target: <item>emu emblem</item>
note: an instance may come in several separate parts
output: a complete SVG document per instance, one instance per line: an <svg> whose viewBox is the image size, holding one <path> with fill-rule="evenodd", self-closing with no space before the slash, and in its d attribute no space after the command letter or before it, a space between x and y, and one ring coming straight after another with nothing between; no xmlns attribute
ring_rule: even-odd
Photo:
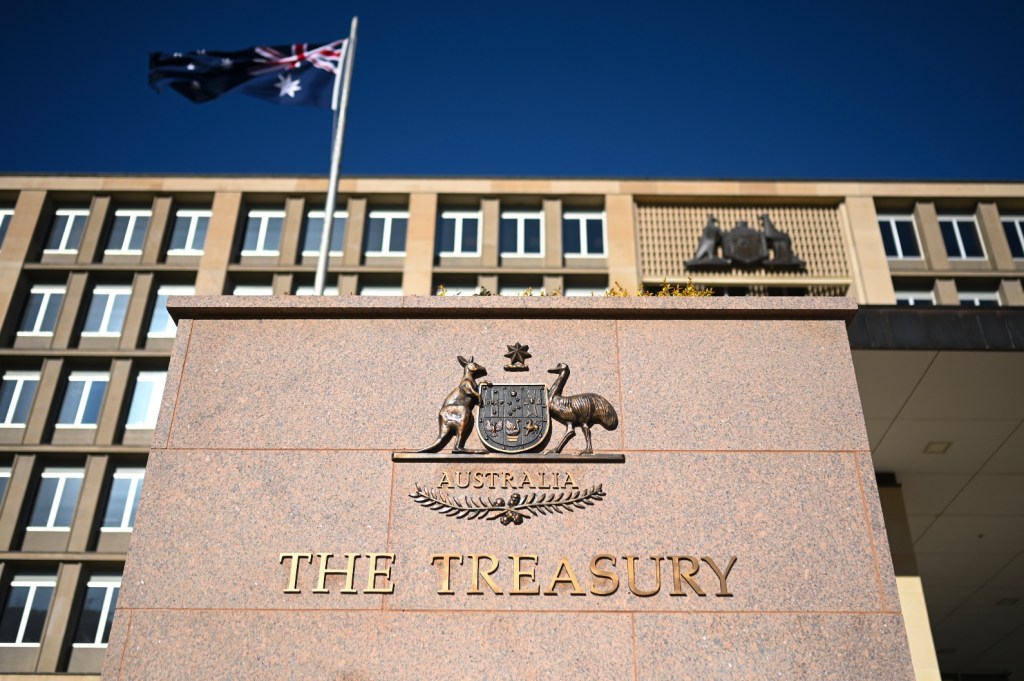
<svg viewBox="0 0 1024 681"><path fill-rule="evenodd" d="M543 446L550 431L547 386L543 384L482 384L480 391L481 396L477 429L484 446L493 451L505 453L517 453L531 451Z"/></svg>

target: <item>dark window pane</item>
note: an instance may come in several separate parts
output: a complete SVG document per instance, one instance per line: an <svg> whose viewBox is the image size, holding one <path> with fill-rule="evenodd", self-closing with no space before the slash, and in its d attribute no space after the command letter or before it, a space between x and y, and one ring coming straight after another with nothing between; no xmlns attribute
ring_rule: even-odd
<svg viewBox="0 0 1024 681"><path fill-rule="evenodd" d="M29 523L30 527L46 527L53 504L55 494L59 480L55 478L42 478L40 482Z"/></svg>
<svg viewBox="0 0 1024 681"><path fill-rule="evenodd" d="M21 424L27 423L28 416L38 383L36 380L24 380L22 383L22 390L12 418L12 423ZM7 415L5 410L2 415Z"/></svg>
<svg viewBox="0 0 1024 681"><path fill-rule="evenodd" d="M255 251L257 247L262 219L257 217L249 217L247 223L243 244L243 250L248 251Z"/></svg>
<svg viewBox="0 0 1024 681"><path fill-rule="evenodd" d="M307 217L305 234L303 248L303 252L318 252L320 247L320 243L324 221L322 217Z"/></svg>
<svg viewBox="0 0 1024 681"><path fill-rule="evenodd" d="M4 498L6 489L9 481L10 480L9 476L0 476L0 503L2 503Z"/></svg>
<svg viewBox="0 0 1024 681"><path fill-rule="evenodd" d="M509 218L502 218L500 222L499 239L501 253L515 253L517 250L518 228L518 220Z"/></svg>
<svg viewBox="0 0 1024 681"><path fill-rule="evenodd" d="M64 488L59 502L57 514L53 524L57 527L70 527L82 482L81 478L74 477L65 478Z"/></svg>
<svg viewBox="0 0 1024 681"><path fill-rule="evenodd" d="M879 221L879 225L885 252L888 257L898 257L898 253L892 231L890 223L888 220Z"/></svg>
<svg viewBox="0 0 1024 681"><path fill-rule="evenodd" d="M576 219L563 219L563 249L566 254L581 254L580 226L580 220Z"/></svg>
<svg viewBox="0 0 1024 681"><path fill-rule="evenodd" d="M984 254L976 226L972 221L961 221L958 223L962 241L964 246L964 253L965 257L982 257Z"/></svg>
<svg viewBox="0 0 1024 681"><path fill-rule="evenodd" d="M1024 258L1024 243L1022 243L1021 238L1017 231L1016 224L1010 221L1003 221L1002 223L1008 244L1013 258Z"/></svg>
<svg viewBox="0 0 1024 681"><path fill-rule="evenodd" d="M122 519L125 506L128 501L128 495L132 481L128 479L114 479L111 487L103 523L103 527L114 528L121 527Z"/></svg>
<svg viewBox="0 0 1024 681"><path fill-rule="evenodd" d="M29 590L29 587L18 586L10 588L0 623L0 643L12 643L16 642Z"/></svg>
<svg viewBox="0 0 1024 681"><path fill-rule="evenodd" d="M603 230L602 220L597 219L588 219L586 222L586 230L588 254L593 255L604 253Z"/></svg>
<svg viewBox="0 0 1024 681"><path fill-rule="evenodd" d="M108 609L103 627L103 632L101 641L104 643L108 643L112 623L115 612L116 602L119 595L119 588L114 588L110 603Z"/></svg>
<svg viewBox="0 0 1024 681"><path fill-rule="evenodd" d="M279 217L271 217L266 219L266 230L263 247L263 251L277 251L279 247L283 222L283 218Z"/></svg>
<svg viewBox="0 0 1024 681"><path fill-rule="evenodd" d="M51 332L54 330L56 321L63 298L63 294L55 293L51 293L49 297L46 308L43 313L43 320L39 331L44 332Z"/></svg>
<svg viewBox="0 0 1024 681"><path fill-rule="evenodd" d="M956 236L955 226L953 222L949 221L940 221L940 226L947 254L951 257L957 258L962 257Z"/></svg>
<svg viewBox="0 0 1024 681"><path fill-rule="evenodd" d="M109 296L109 294L96 294L91 297L90 305L83 328L84 331L93 332L100 331Z"/></svg>
<svg viewBox="0 0 1024 681"><path fill-rule="evenodd" d="M4 213L6 214L0 214L0 246L1 248L6 235L7 230L11 220L11 215Z"/></svg>
<svg viewBox="0 0 1024 681"><path fill-rule="evenodd" d="M540 219L527 219L523 221L524 225L524 253L540 253L541 250Z"/></svg>
<svg viewBox="0 0 1024 681"><path fill-rule="evenodd" d="M31 331L35 330L35 325L39 315L44 297L43 294L36 293L30 295L27 300L25 310L23 314L22 322L19 330L26 331Z"/></svg>
<svg viewBox="0 0 1024 681"><path fill-rule="evenodd" d="M75 643L94 643L99 626L103 603L105 599L106 588L88 587L84 599L75 638Z"/></svg>
<svg viewBox="0 0 1024 681"><path fill-rule="evenodd" d="M344 237L347 221L347 217L335 217L333 221L332 234L331 232L329 250L332 252L343 252Z"/></svg>
<svg viewBox="0 0 1024 681"><path fill-rule="evenodd" d="M149 220L149 216L141 215L135 217L133 229L129 239L129 244L126 246L131 250L141 250L143 245L146 232L148 228Z"/></svg>
<svg viewBox="0 0 1024 681"><path fill-rule="evenodd" d="M900 243L904 257L919 257L920 253L912 221L899 220L895 222L896 227Z"/></svg>
<svg viewBox="0 0 1024 681"><path fill-rule="evenodd" d="M97 424L106 386L106 381L93 381L91 384L91 389L88 396L85 411L82 420L82 424Z"/></svg>
<svg viewBox="0 0 1024 681"><path fill-rule="evenodd" d="M4 380L0 386L0 419L6 418L8 412L17 386L17 381L11 380Z"/></svg>
<svg viewBox="0 0 1024 681"><path fill-rule="evenodd" d="M976 303L978 307L998 307L999 305L998 300L984 299L979 299Z"/></svg>
<svg viewBox="0 0 1024 681"><path fill-rule="evenodd" d="M122 329L127 307L129 296L125 295L114 295L113 301L106 331L116 333L120 333Z"/></svg>
<svg viewBox="0 0 1024 681"><path fill-rule="evenodd" d="M478 243L479 221L475 218L463 218L462 223L462 252L473 253L477 251Z"/></svg>
<svg viewBox="0 0 1024 681"><path fill-rule="evenodd" d="M209 218L205 216L196 217L196 221L191 248L194 250L203 250L205 243L205 239L209 222Z"/></svg>
<svg viewBox="0 0 1024 681"><path fill-rule="evenodd" d="M452 218L442 218L440 222L439 229L438 240L439 252L451 252L455 250L455 236L456 220Z"/></svg>
<svg viewBox="0 0 1024 681"><path fill-rule="evenodd" d="M54 250L60 248L68 218L65 216L56 216L54 220L46 246L47 249Z"/></svg>
<svg viewBox="0 0 1024 681"><path fill-rule="evenodd" d="M111 250L122 250L129 247L125 242L128 225L131 218L127 216L115 216L109 239L107 248Z"/></svg>
<svg viewBox="0 0 1024 681"><path fill-rule="evenodd" d="M85 383L81 381L68 381L67 386L58 419L58 423L65 424L69 424L74 423L82 397Z"/></svg>
<svg viewBox="0 0 1024 681"><path fill-rule="evenodd" d="M405 251L407 227L407 219L395 217L391 219L391 229L389 250L397 252Z"/></svg>
<svg viewBox="0 0 1024 681"><path fill-rule="evenodd" d="M169 247L171 250L182 249L186 248L189 231L192 220L192 217L177 216L175 222Z"/></svg>
<svg viewBox="0 0 1024 681"><path fill-rule="evenodd" d="M47 587L41 586L36 588L34 597L31 606L31 610L27 624L22 638L22 642L27 643L37 643L41 641L41 636L47 613L53 593L54 587Z"/></svg>
<svg viewBox="0 0 1024 681"><path fill-rule="evenodd" d="M366 252L379 252L383 250L383 243L385 219L378 217L371 217L368 224L366 242Z"/></svg>
<svg viewBox="0 0 1024 681"><path fill-rule="evenodd" d="M127 503L131 504L131 509L128 521L129 526L134 527L136 514L143 484L143 480L139 480L134 494L131 498L127 500Z"/></svg>
<svg viewBox="0 0 1024 681"><path fill-rule="evenodd" d="M928 299L919 299L915 301L915 306L933 306L934 304L932 300Z"/></svg>
<svg viewBox="0 0 1024 681"><path fill-rule="evenodd" d="M166 308L168 299L168 295L164 294L158 294L155 300L151 322L148 332L150 334L162 333L176 327Z"/></svg>

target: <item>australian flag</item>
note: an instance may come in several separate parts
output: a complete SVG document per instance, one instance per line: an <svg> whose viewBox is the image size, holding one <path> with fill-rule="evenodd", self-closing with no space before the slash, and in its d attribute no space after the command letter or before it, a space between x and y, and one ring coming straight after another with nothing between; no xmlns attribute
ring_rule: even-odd
<svg viewBox="0 0 1024 681"><path fill-rule="evenodd" d="M261 46L235 51L197 50L193 52L151 53L149 63L149 85L159 92L168 86L195 103L208 102L227 92L238 92L278 104L311 106L331 108L336 77L345 55L348 40L342 39L315 47L308 43L279 46Z"/></svg>

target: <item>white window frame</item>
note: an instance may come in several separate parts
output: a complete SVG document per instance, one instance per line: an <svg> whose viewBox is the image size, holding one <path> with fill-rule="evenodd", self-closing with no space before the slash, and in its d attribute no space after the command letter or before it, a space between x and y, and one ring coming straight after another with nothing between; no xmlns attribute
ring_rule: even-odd
<svg viewBox="0 0 1024 681"><path fill-rule="evenodd" d="M108 643L102 641L106 621L111 609L114 605L112 602L114 590L121 588L123 576L117 575L94 575L86 582L86 588L104 588L106 592L101 610L96 634L92 643L82 643L76 642L72 644L72 648L106 648Z"/></svg>
<svg viewBox="0 0 1024 681"><path fill-rule="evenodd" d="M886 255L889 260L924 260L924 253L918 228L915 220L913 214L879 214L876 219L880 222L887 222L893 240L897 251L897 255L893 256ZM911 222L920 255L912 256L903 254L903 245L900 239L895 223L897 221L907 221Z"/></svg>
<svg viewBox="0 0 1024 681"><path fill-rule="evenodd" d="M145 468L124 467L115 469L113 479L126 479L130 481L128 500L123 511L120 526L101 526L100 531L104 533L131 533L134 528L130 523L132 509L136 508L139 502L139 497L145 474Z"/></svg>
<svg viewBox="0 0 1024 681"><path fill-rule="evenodd" d="M58 479L46 525L42 526L28 526L25 530L36 532L65 532L70 530L70 526L55 526L55 522L67 479L84 479L84 468L70 468L46 467L40 474L40 479Z"/></svg>
<svg viewBox="0 0 1024 681"><path fill-rule="evenodd" d="M34 602L37 587L49 587L54 589L54 595L56 590L56 576L24 575L15 575L10 583L10 588L21 587L29 587L29 592L24 605L18 631L15 642L0 643L0 647L22 647L27 648L40 646L42 642L32 642L28 643L22 642ZM48 607L47 617L50 612ZM52 607L52 595L50 605Z"/></svg>
<svg viewBox="0 0 1024 681"><path fill-rule="evenodd" d="M1009 216L1000 216L1001 222L1009 222L1013 223L1016 231L1018 241L1022 249L1024 249L1024 216L1014 215ZM1012 258L1019 261L1024 259L1019 257Z"/></svg>
<svg viewBox="0 0 1024 681"><path fill-rule="evenodd" d="M385 221L383 230L381 248L385 250L375 251L366 250L365 256L370 257L402 257L406 255L406 250L396 251L389 250L391 238L392 220L396 218L405 219L407 227L406 238L406 246L408 242L408 226L409 212L397 210L371 210L368 215L368 220L378 218L384 219Z"/></svg>
<svg viewBox="0 0 1024 681"><path fill-rule="evenodd" d="M402 286L386 285L381 285L371 284L369 285L360 286L358 295L363 296L371 296L392 297L403 296Z"/></svg>
<svg viewBox="0 0 1024 681"><path fill-rule="evenodd" d="M280 218L282 221L282 230L286 212L279 209L254 209L247 212L246 229L248 229L248 221L254 218L260 218L260 223L255 250L247 250L243 249L240 253L241 256L277 256L280 254L279 247L274 250L268 250L264 248L267 232L268 220L274 218ZM243 243L245 236L243 233Z"/></svg>
<svg viewBox="0 0 1024 681"><path fill-rule="evenodd" d="M13 219L14 209L0 208L0 232L3 236L0 239L0 250L1 248L6 236L6 231L10 226L10 221ZM6 219L6 230L4 226Z"/></svg>
<svg viewBox="0 0 1024 681"><path fill-rule="evenodd" d="M929 301L933 307L936 303L935 296L933 291L895 291L895 297L898 303L902 299L907 302L907 306L917 306L919 301Z"/></svg>
<svg viewBox="0 0 1024 681"><path fill-rule="evenodd" d="M962 305L965 302L975 302L974 307L980 307L976 301L995 301L998 307L1003 305L1001 298L998 291L957 290L957 292L958 300L958 304Z"/></svg>
<svg viewBox="0 0 1024 681"><path fill-rule="evenodd" d="M315 296L315 287L311 285L309 286L298 286L295 290L294 296ZM339 296L339 289L336 285L332 287L325 287L323 291L324 296Z"/></svg>
<svg viewBox="0 0 1024 681"><path fill-rule="evenodd" d="M580 236L581 252L577 253L563 252L564 256L568 258L606 258L608 249L607 244L607 224L605 211L565 211L562 216L563 222L567 220L577 220ZM590 253L587 241L586 220L600 219L602 228L602 251L598 253Z"/></svg>
<svg viewBox="0 0 1024 681"><path fill-rule="evenodd" d="M325 214L325 210L311 210L307 212L306 218L320 218L324 223L324 229L327 229L327 223L324 218ZM344 218L347 226L348 214L348 210L334 210L334 219ZM315 256L319 254L319 249L315 250L303 250L301 256ZM338 256L343 255L344 251L342 250L337 251L333 250L329 250L329 256ZM323 231L321 231L321 240L323 235ZM333 229L333 219L331 223Z"/></svg>
<svg viewBox="0 0 1024 681"><path fill-rule="evenodd" d="M181 209L176 211L175 216L175 222L179 218L190 218L187 236L184 248L176 248L168 249L167 255L200 255L204 252L203 248L195 248L194 244L197 226L199 219L203 218L212 219L212 210L204 209Z"/></svg>
<svg viewBox="0 0 1024 681"><path fill-rule="evenodd" d="M163 392L166 385L167 371L140 371L137 375L129 407L129 416L135 399L135 394L138 389L139 384L145 382L154 384L154 388L150 394L151 398L146 407L146 416L144 422L134 424L126 422L125 429L130 430L154 430L159 413Z"/></svg>
<svg viewBox="0 0 1024 681"><path fill-rule="evenodd" d="M501 211L500 220L513 219L517 221L517 250L513 252L500 252L500 258L532 258L545 257L545 242L546 228L543 210L532 211L514 210ZM540 250L535 253L524 253L525 239L525 231L523 221L526 219L539 219L540 225L540 232L539 236Z"/></svg>
<svg viewBox="0 0 1024 681"><path fill-rule="evenodd" d="M454 250L450 251L440 251L438 255L445 257L479 257L482 253L482 211L452 210L441 211L441 219L455 219ZM461 248L464 231L464 220L475 219L477 232L476 247L475 251L465 251Z"/></svg>
<svg viewBox="0 0 1024 681"><path fill-rule="evenodd" d="M232 295L239 296L245 295L252 296L273 296L273 285L237 285L233 287Z"/></svg>
<svg viewBox="0 0 1024 681"><path fill-rule="evenodd" d="M82 330L81 337L119 337L124 330L112 331L108 330L111 316L117 297L125 296L126 314L132 291L132 286L98 285L93 288L89 304L91 310L93 300L99 295L108 296L100 324L100 330L92 331Z"/></svg>
<svg viewBox="0 0 1024 681"><path fill-rule="evenodd" d="M168 285L158 287L156 294L157 298L162 295L170 296L175 295L181 295L190 296L195 294L195 286L186 286ZM174 338L176 334L176 327L172 324L170 330L165 329L161 331L147 331L147 337L152 338ZM153 315L158 312L154 302ZM149 325L152 326L152 318Z"/></svg>
<svg viewBox="0 0 1024 681"><path fill-rule="evenodd" d="M90 209L57 209L54 215L55 219L61 217L65 217L69 218L65 223L64 230L59 247L55 249L45 248L43 254L73 254L78 252L78 248L67 248L67 244L75 219L82 218L87 221L90 213Z"/></svg>
<svg viewBox="0 0 1024 681"><path fill-rule="evenodd" d="M10 480L12 473L12 468L8 467L0 467L0 479L7 479L7 484L3 487L3 491L0 491L0 503L2 503L5 496L7 487L9 487Z"/></svg>
<svg viewBox="0 0 1024 681"><path fill-rule="evenodd" d="M66 294L66 286L35 285L30 288L29 295L40 294L43 296L43 302L40 307L39 312L33 326L33 330L29 331L24 331L20 330L16 332L16 336L29 337L49 337L53 336L54 331L43 331L39 330L46 315L48 308L51 303L53 294L59 294L62 296L61 303L63 303L63 298Z"/></svg>
<svg viewBox="0 0 1024 681"><path fill-rule="evenodd" d="M940 234L941 232L941 222L946 221L953 221L955 225L954 230L959 251L961 255L955 255L947 254L947 257L952 260L959 260L980 261L988 258L983 238L975 215L947 215L943 214L938 216L938 221L940 224ZM961 233L959 226L959 222L971 222L983 254L979 256L968 256L964 255L965 251Z"/></svg>
<svg viewBox="0 0 1024 681"><path fill-rule="evenodd" d="M40 377L40 372L27 371L8 371L4 373L2 378L3 382L12 381L16 382L10 405L6 414L0 414L0 428L24 428L26 423L14 423L11 421L14 413L17 409L18 404L25 382L29 380L34 380L37 384L37 390Z"/></svg>
<svg viewBox="0 0 1024 681"><path fill-rule="evenodd" d="M67 383L76 382L82 382L87 385L83 388L82 396L76 411L75 421L71 423L56 423L54 427L58 429L69 429L73 428L86 429L94 429L98 427L98 423L94 424L82 423L84 412L93 388L93 383L100 383L109 384L109 373L103 372L76 371L71 373L68 377ZM63 408L63 399L61 405Z"/></svg>
<svg viewBox="0 0 1024 681"><path fill-rule="evenodd" d="M138 222L138 218L143 217L151 219L152 215L152 209L117 209L114 213L114 218L123 217L128 217L128 222L122 243L119 247L107 247L104 252L108 254L135 255L143 253L141 248L135 249L126 247L131 241ZM147 230L149 224L147 221Z"/></svg>

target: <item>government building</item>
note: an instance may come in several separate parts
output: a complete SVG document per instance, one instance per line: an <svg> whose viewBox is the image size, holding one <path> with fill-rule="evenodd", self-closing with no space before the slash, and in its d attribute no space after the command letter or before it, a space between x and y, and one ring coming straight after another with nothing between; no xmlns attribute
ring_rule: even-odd
<svg viewBox="0 0 1024 681"><path fill-rule="evenodd" d="M1024 667L1024 183L608 180L445 178L343 178L330 246L328 296L604 295L610 288L633 293L692 283L722 296L849 296L861 306L848 331L915 671L920 679L1008 679ZM99 677L176 332L165 303L176 295L312 295L327 181L317 177L4 175L0 185L0 678Z"/></svg>

